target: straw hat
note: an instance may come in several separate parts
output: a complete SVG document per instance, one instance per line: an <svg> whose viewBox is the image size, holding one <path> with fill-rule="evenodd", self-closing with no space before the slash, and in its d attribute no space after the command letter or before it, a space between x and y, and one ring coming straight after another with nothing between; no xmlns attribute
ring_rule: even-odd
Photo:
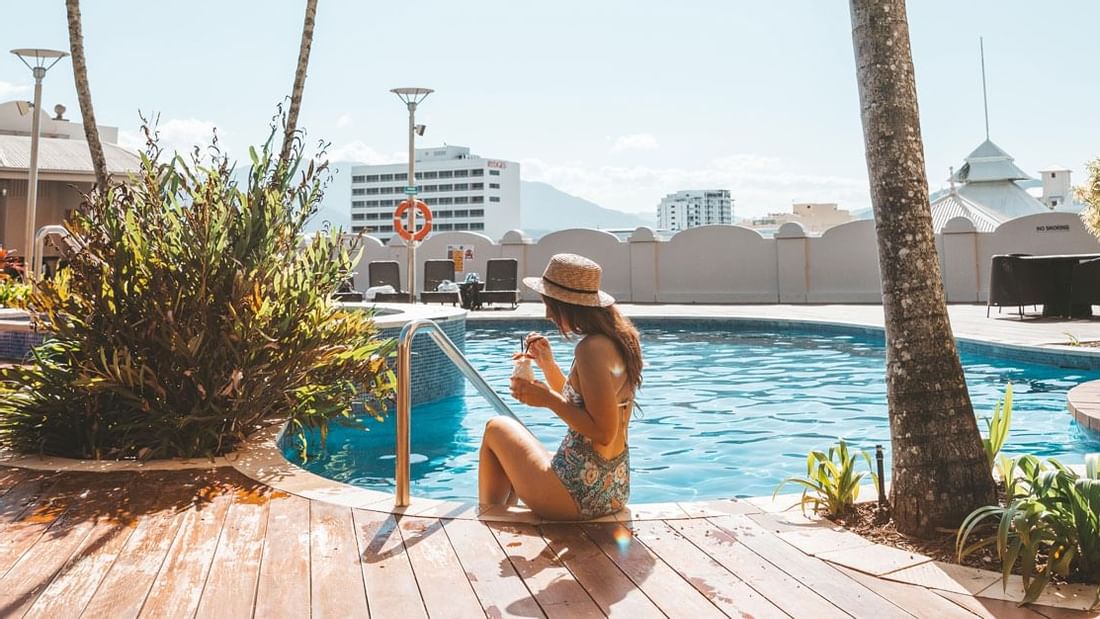
<svg viewBox="0 0 1100 619"><path fill-rule="evenodd" d="M522 280L525 285L541 294L569 304L592 307L606 307L615 303L615 299L609 294L599 289L602 270L597 263L585 257L574 254L563 253L552 256L541 277L527 277Z"/></svg>

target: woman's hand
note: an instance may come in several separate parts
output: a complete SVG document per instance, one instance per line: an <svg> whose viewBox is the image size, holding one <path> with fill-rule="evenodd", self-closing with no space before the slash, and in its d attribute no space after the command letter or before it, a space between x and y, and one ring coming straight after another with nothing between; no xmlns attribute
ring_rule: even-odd
<svg viewBox="0 0 1100 619"><path fill-rule="evenodd" d="M547 385L540 381L530 381L519 378L511 378L511 393L514 398L525 405L544 408L549 408L556 402L561 400L561 395L554 391Z"/></svg>
<svg viewBox="0 0 1100 619"><path fill-rule="evenodd" d="M526 340L526 352L535 362L541 368L545 368L547 364L553 364L554 360L553 355L548 338L538 333L532 332L527 335Z"/></svg>

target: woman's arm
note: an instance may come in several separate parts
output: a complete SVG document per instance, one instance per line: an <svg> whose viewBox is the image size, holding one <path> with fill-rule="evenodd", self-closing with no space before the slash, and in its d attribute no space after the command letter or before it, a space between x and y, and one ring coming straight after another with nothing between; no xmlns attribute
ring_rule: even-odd
<svg viewBox="0 0 1100 619"><path fill-rule="evenodd" d="M548 340L545 336L535 333L530 333L527 337L527 352L533 358L543 374L547 384L555 391L562 392L566 381L565 375L555 360Z"/></svg>
<svg viewBox="0 0 1100 619"><path fill-rule="evenodd" d="M614 368L623 365L617 351L608 339L601 337L588 337L577 346L575 369L585 399L585 408L576 407L563 396L560 389L552 389L548 384L512 379L512 393L516 399L528 405L549 408L573 429L599 444L609 444L614 440L619 429L619 409L617 399L618 383ZM562 387L565 381L563 376Z"/></svg>

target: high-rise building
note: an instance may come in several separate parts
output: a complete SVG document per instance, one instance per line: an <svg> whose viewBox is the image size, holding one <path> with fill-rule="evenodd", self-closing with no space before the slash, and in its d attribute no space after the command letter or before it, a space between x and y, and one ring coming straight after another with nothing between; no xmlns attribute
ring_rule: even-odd
<svg viewBox="0 0 1100 619"><path fill-rule="evenodd" d="M495 240L501 238L508 230L520 228L520 165L515 162L485 158L471 154L468 147L445 146L433 148L415 149L417 197L427 203L433 213L433 232L458 231L472 231L484 234ZM365 232L386 242L393 236L392 215L397 206L406 196L408 163L394 164L353 166L352 171L351 223L353 232Z"/></svg>
<svg viewBox="0 0 1100 619"><path fill-rule="evenodd" d="M732 202L729 190L721 189L712 190L689 190L681 191L665 196L658 206L658 228L673 231L678 231L698 226L714 224L732 224Z"/></svg>

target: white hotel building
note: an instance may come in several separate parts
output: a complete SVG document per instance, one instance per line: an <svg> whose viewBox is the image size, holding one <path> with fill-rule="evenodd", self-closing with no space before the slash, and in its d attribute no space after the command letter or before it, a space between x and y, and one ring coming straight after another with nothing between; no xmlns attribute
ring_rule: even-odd
<svg viewBox="0 0 1100 619"><path fill-rule="evenodd" d="M689 190L681 191L665 196L658 206L658 228L675 232L694 227L715 224L733 224L732 201L729 190L721 189L713 190Z"/></svg>
<svg viewBox="0 0 1100 619"><path fill-rule="evenodd" d="M419 191L417 197L427 203L433 214L433 232L460 231L474 231L498 240L509 230L520 228L520 167L518 163L472 155L468 147L444 146L435 148L416 149L416 185ZM353 232L365 232L386 242L393 236L392 217L396 206L407 197L404 190L407 185L407 163L353 166L351 174L351 220Z"/></svg>

